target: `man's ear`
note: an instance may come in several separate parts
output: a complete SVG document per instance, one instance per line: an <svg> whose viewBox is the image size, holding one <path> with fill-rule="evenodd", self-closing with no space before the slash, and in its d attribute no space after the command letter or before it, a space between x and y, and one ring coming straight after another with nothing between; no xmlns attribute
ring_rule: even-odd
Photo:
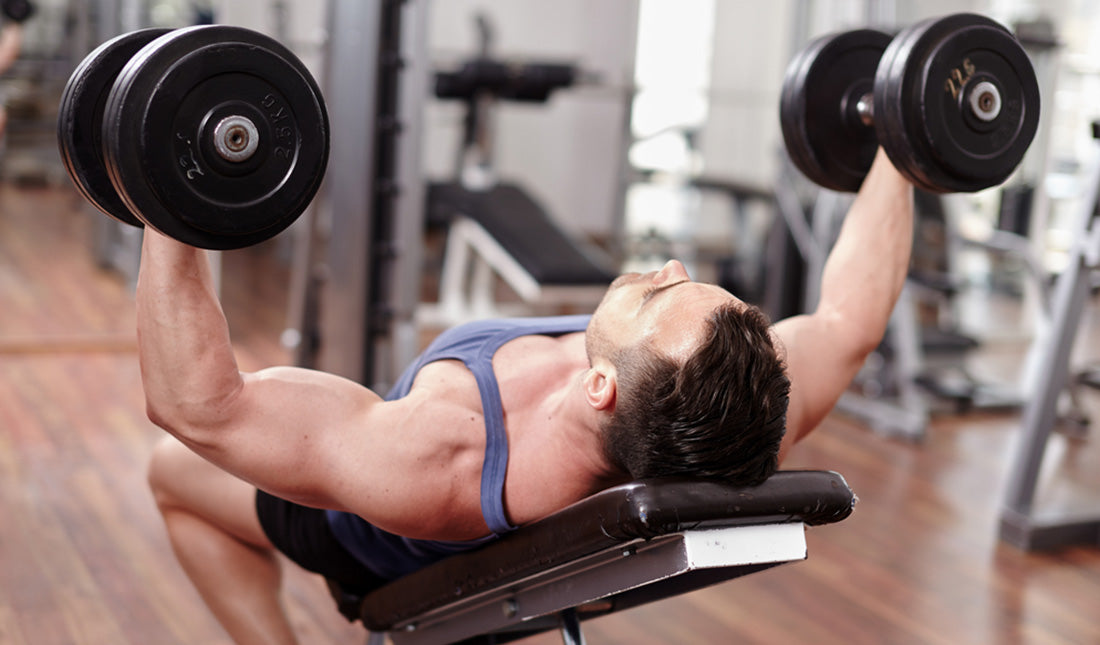
<svg viewBox="0 0 1100 645"><path fill-rule="evenodd" d="M596 410L610 412L614 410L617 392L617 375L614 366L605 362L601 362L589 369L585 375L583 385L587 402Z"/></svg>

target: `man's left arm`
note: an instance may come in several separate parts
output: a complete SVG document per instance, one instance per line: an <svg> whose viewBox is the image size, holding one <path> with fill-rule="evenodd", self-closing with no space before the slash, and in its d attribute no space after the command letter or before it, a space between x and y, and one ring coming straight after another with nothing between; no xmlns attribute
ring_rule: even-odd
<svg viewBox="0 0 1100 645"><path fill-rule="evenodd" d="M880 149L866 178L842 225L841 231L823 269L818 307L811 313L794 317L775 323L774 331L785 351L791 390L787 419L787 432L780 451L781 460L791 446L815 428L833 407L862 366L865 359L880 343L907 276L912 243L913 217L912 186L891 164L884 152Z"/></svg>

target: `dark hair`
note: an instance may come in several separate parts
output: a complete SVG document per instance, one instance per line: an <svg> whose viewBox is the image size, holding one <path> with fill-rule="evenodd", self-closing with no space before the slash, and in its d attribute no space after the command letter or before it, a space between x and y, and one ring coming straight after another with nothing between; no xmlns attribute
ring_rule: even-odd
<svg viewBox="0 0 1100 645"><path fill-rule="evenodd" d="M699 348L680 365L643 343L618 351L612 358L618 372L616 409L604 427L604 450L609 461L635 479L679 475L717 479L737 485L756 485L778 470L778 451L784 432L790 385L784 364L771 339L768 319L758 308L737 303L720 306L708 318L704 339Z"/></svg>

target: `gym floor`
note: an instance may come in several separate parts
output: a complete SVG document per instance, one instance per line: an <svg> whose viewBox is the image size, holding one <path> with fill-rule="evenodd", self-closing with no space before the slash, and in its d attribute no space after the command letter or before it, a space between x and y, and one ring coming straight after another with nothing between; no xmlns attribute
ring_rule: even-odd
<svg viewBox="0 0 1100 645"><path fill-rule="evenodd" d="M133 334L133 301L122 278L96 267L90 249L92 215L70 188L24 188L2 185L0 197L0 642L6 645L228 643L175 563L144 480L145 461L160 432L145 419ZM598 644L717 643L1100 643L1095 599L1100 598L1100 547L1029 555L999 542L996 535L999 502L1017 431L1017 415L938 416L921 444L881 437L850 419L834 416L794 453L784 467L833 469L843 474L861 499L852 517L842 523L810 530L808 560L585 624L588 642ZM225 254L224 301L243 370L289 360L276 341L285 321L285 270L272 260L271 245ZM1058 435L1052 442L1042 503L1048 507L1100 508L1100 440L1069 441ZM325 645L363 642L363 632L337 615L320 581L288 568L287 606L304 642ZM1020 366L1021 348L1003 343L980 358L985 368L1009 374ZM1100 332L1094 319L1086 322L1084 352ZM1100 414L1100 396L1089 394L1085 401L1093 415ZM559 643L557 634L543 634L524 642Z"/></svg>

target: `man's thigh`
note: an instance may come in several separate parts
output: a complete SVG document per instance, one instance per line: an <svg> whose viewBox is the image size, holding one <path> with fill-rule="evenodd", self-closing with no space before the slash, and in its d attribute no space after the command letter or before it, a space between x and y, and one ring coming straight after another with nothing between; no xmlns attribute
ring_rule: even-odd
<svg viewBox="0 0 1100 645"><path fill-rule="evenodd" d="M256 510L256 490L254 486L220 469L199 456L173 437L167 436L155 446L149 469L149 481L158 505L164 514L175 510L189 513L201 518L243 541L264 548L273 548L261 527Z"/></svg>

